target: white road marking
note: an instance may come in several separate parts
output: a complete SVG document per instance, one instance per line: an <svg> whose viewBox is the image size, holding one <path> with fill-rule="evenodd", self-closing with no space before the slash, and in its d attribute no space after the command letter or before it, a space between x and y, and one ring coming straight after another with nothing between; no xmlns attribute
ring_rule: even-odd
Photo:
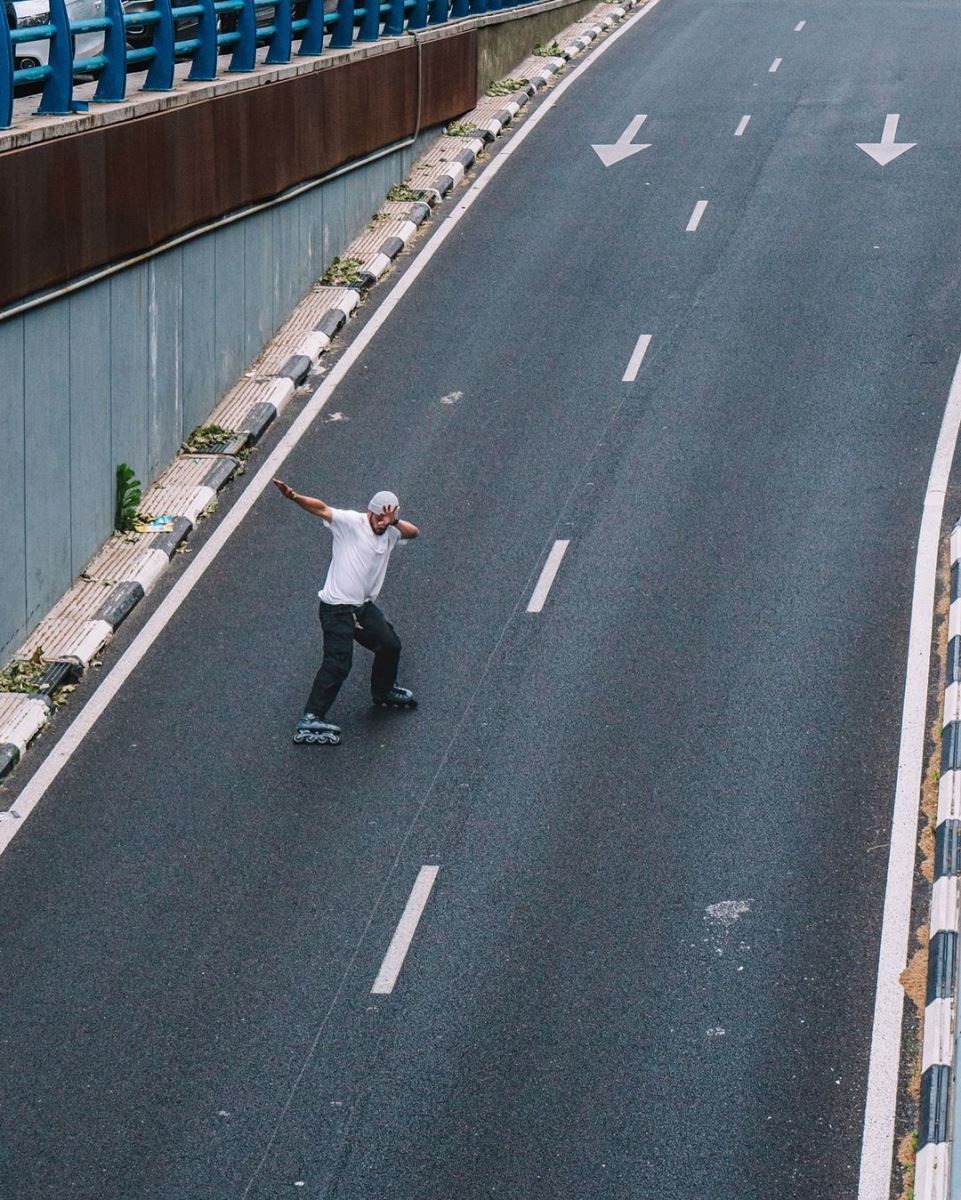
<svg viewBox="0 0 961 1200"><path fill-rule="evenodd" d="M692 214L686 227L686 232L691 232L696 231L705 210L708 204L707 200L701 200L696 203Z"/></svg>
<svg viewBox="0 0 961 1200"><path fill-rule="evenodd" d="M371 989L372 994L384 995L392 993L438 873L439 866L422 866L417 877L376 979Z"/></svg>
<svg viewBox="0 0 961 1200"><path fill-rule="evenodd" d="M769 74L777 71L783 60L782 58L775 58L769 70Z"/></svg>
<svg viewBox="0 0 961 1200"><path fill-rule="evenodd" d="M644 7L616 30L550 92L490 162L426 242L397 283L307 403L261 467L146 624L77 715L18 796L9 813L0 813L0 855L4 852L23 824L199 581L313 423L347 373L465 215L513 155L566 92L606 51L658 6L661 0L648 0Z"/></svg>
<svg viewBox="0 0 961 1200"><path fill-rule="evenodd" d="M882 167L893 161L908 150L915 147L918 143L896 143L898 122L900 118L899 114L888 114L886 117L880 143L856 143L857 147L864 151Z"/></svg>
<svg viewBox="0 0 961 1200"><path fill-rule="evenodd" d="M794 32L799 32L803 30L806 24L806 20L802 20L794 27Z"/></svg>
<svg viewBox="0 0 961 1200"><path fill-rule="evenodd" d="M527 607L527 613L537 613L541 612L564 555L569 544L569 540L557 540L551 550Z"/></svg>
<svg viewBox="0 0 961 1200"><path fill-rule="evenodd" d="M622 378L622 382L633 382L636 378L645 355L653 336L649 334L642 334L639 338Z"/></svg>
<svg viewBox="0 0 961 1200"><path fill-rule="evenodd" d="M744 115L741 119L735 131L734 136L738 137L742 136L751 118L750 115Z"/></svg>
<svg viewBox="0 0 961 1200"><path fill-rule="evenodd" d="M650 144L632 144L634 138L647 119L646 113L635 116L614 144L593 144L592 148L607 168L645 149L650 148Z"/></svg>
<svg viewBox="0 0 961 1200"><path fill-rule="evenodd" d="M925 494L916 560L897 775L882 926L859 1181L858 1200L889 1200L904 997L900 976L907 962L911 920L911 907L926 723L927 698L938 552L946 489L961 425L961 362L959 358L949 392Z"/></svg>

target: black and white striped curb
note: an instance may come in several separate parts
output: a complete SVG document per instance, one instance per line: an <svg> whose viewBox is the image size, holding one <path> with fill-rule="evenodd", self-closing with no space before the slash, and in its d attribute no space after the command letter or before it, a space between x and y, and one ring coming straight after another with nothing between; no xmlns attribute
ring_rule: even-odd
<svg viewBox="0 0 961 1200"><path fill-rule="evenodd" d="M53 695L63 686L77 680L127 616L162 575L175 551L238 465L237 458L211 455L178 459L146 494L139 512L145 525L161 514L165 518L157 532L113 536L97 554L78 581L66 593L14 655L13 663L41 662L43 669L29 693L0 692L0 780L18 764L28 745L46 723L54 708ZM156 504L167 504L162 514L152 507ZM177 516L169 510L178 507L184 511Z"/></svg>
<svg viewBox="0 0 961 1200"><path fill-rule="evenodd" d="M320 284L304 299L246 374L224 397L207 420L225 431L224 441L207 454L182 453L148 490L138 510L144 526L158 520L163 529L111 537L72 587L15 654L14 662L40 661L44 666L30 693L0 691L0 780L14 767L53 711L55 691L79 677L125 618L161 576L178 547L239 465L237 456L248 443L256 442L279 416L368 291L381 279L440 201L464 178L488 143L500 135L535 94L573 58L645 0L632 0L576 23L557 37L560 52L555 56L532 55L514 70L517 86L508 99L501 96L486 97L459 123L467 127L467 137L442 136L413 169L408 183L424 200L386 201L372 227L346 247L339 260L344 272L334 286Z"/></svg>
<svg viewBox="0 0 961 1200"><path fill-rule="evenodd" d="M942 749L935 845L934 880L931 903L929 952L923 1035L920 1117L914 1191L915 1200L947 1200L950 1186L950 1101L954 1061L959 913L959 875L961 871L961 599L958 592L961 573L961 521L951 533L951 575L949 623L948 668L942 720Z"/></svg>
<svg viewBox="0 0 961 1200"><path fill-rule="evenodd" d="M484 136L474 136L466 139L446 135L440 139L425 159L415 167L410 176L410 186L429 197L431 204L437 204L463 179L491 138Z"/></svg>

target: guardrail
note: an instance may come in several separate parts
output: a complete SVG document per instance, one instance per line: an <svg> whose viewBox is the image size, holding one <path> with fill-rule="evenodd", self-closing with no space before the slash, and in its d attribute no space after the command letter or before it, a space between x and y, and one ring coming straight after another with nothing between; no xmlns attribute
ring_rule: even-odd
<svg viewBox="0 0 961 1200"><path fill-rule="evenodd" d="M258 48L267 46L265 65L289 63L296 56L318 56L326 49L344 49L356 42L371 42L465 17L533 2L529 0L371 0L254 0L200 0L186 4L173 4L171 0L153 0L144 8L134 0L102 0L103 15L70 21L67 0L48 0L49 8L20 18L16 0L0 1L0 130L11 127L16 91L42 83L38 115L66 115L87 109L89 101L74 100L74 82L79 78L97 80L93 102L119 102L125 99L128 69L147 69L142 91L172 91L176 61L190 60L189 81L211 81L221 74L254 70ZM85 58L74 56L77 37L103 32L101 51ZM40 57L19 55L16 49L30 43L41 47ZM146 45L130 45L130 30L149 34ZM192 36L177 40L186 29Z"/></svg>

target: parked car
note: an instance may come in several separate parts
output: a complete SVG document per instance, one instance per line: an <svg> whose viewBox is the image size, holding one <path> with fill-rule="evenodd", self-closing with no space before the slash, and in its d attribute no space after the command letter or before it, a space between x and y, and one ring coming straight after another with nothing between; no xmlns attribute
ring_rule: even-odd
<svg viewBox="0 0 961 1200"><path fill-rule="evenodd" d="M152 44L154 26L148 25L128 24L126 31L127 46L131 48L142 48ZM195 15L175 19L175 38L178 43L198 36L199 17ZM122 0L124 12L128 14L140 13L152 10L154 6L154 0ZM275 16L275 7L271 5L257 8L256 23L258 28L263 28L273 23ZM237 26L237 14L232 12L218 15L218 32L233 32ZM187 4L188 0L173 0L174 4L181 3Z"/></svg>
<svg viewBox="0 0 961 1200"><path fill-rule="evenodd" d="M16 28L20 29L50 24L50 10L47 0L12 0L11 6L16 17ZM15 69L44 66L49 60L49 39L43 38L33 42L22 42L15 46ZM75 61L91 58L102 52L104 41L103 30L75 35L73 56ZM104 0L66 0L68 18L71 22L104 17Z"/></svg>
<svg viewBox="0 0 961 1200"><path fill-rule="evenodd" d="M150 24L142 24L128 23L126 29L126 42L128 47L133 49L147 47L152 44L155 26ZM180 42L197 37L199 25L199 16L194 16L176 18L174 25L175 40ZM124 14L135 14L152 11L154 7L154 0L122 0ZM174 0L175 5L179 2L186 3L186 0Z"/></svg>

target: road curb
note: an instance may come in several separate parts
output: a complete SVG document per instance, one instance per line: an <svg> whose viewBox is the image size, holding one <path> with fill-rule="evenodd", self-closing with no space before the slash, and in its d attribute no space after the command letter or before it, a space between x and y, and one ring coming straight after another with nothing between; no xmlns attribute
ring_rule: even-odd
<svg viewBox="0 0 961 1200"><path fill-rule="evenodd" d="M935 862L929 928L929 950L923 1033L920 1115L914 1189L915 1200L946 1200L950 1193L951 1137L951 1096L955 1057L959 923L959 877L961 873L961 597L961 520L952 531L950 541L951 575L948 638L948 667L942 714L942 745L935 841Z"/></svg>
<svg viewBox="0 0 961 1200"><path fill-rule="evenodd" d="M321 283L308 294L241 380L228 391L208 417L207 424L225 430L225 442L213 454L182 453L148 490L138 510L142 526L136 534L115 534L101 549L85 571L14 655L14 662L41 661L45 666L33 692L0 692L0 781L16 766L53 711L53 693L82 674L130 612L157 581L181 543L240 465L237 456L248 443L256 443L282 412L371 288L384 276L443 198L460 183L490 142L495 140L540 89L548 85L563 66L647 0L629 0L574 24L556 37L558 55L531 55L510 76L518 84L510 99L486 96L461 122L470 125L467 137L443 136L411 171L410 186L420 199L386 200L371 229L353 241L331 267L348 262L360 264L337 282Z"/></svg>

